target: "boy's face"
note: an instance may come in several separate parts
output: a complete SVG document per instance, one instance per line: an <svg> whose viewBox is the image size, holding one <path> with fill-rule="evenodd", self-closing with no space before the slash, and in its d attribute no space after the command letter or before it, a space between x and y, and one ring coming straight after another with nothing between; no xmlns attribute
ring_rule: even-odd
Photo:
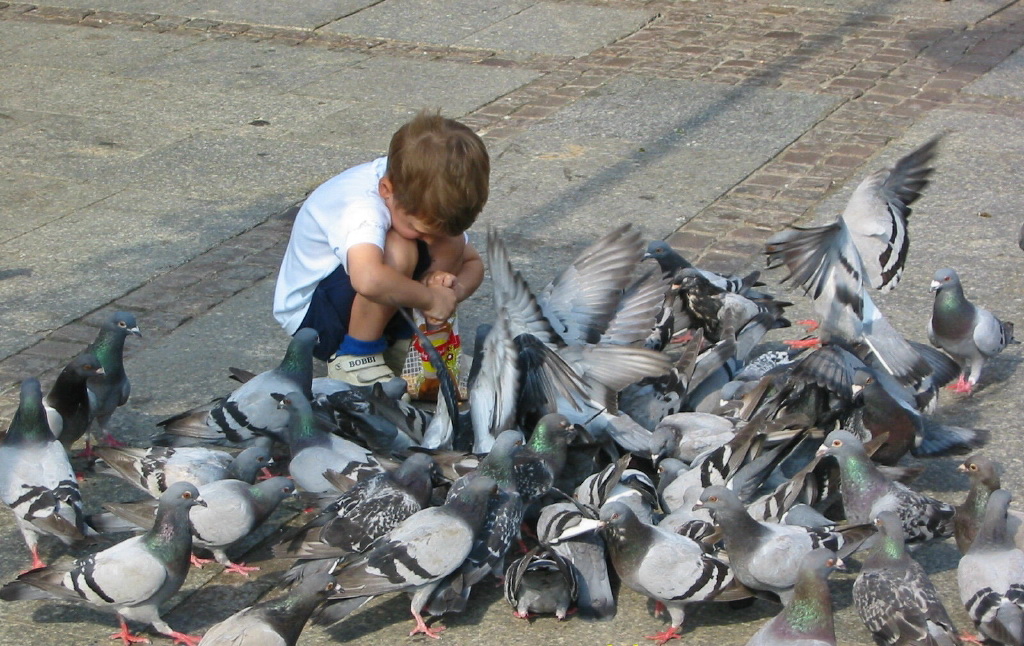
<svg viewBox="0 0 1024 646"><path fill-rule="evenodd" d="M392 229L401 236L409 240L422 240L429 244L436 235L428 229L418 217L409 213L395 203L390 179L385 176L379 181L379 193L384 200L391 215Z"/></svg>

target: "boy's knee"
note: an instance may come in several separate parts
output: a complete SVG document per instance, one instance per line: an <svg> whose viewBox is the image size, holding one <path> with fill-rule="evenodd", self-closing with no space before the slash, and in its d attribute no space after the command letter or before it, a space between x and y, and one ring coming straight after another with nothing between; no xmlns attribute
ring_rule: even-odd
<svg viewBox="0 0 1024 646"><path fill-rule="evenodd" d="M407 239L397 233L393 230L389 230L385 239L384 254L384 260L386 264L396 269L404 275L411 277L415 270L419 258L418 247L416 241Z"/></svg>

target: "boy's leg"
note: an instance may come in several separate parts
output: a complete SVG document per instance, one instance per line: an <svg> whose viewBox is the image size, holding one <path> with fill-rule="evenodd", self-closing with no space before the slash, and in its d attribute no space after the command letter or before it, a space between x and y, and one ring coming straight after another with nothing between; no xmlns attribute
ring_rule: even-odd
<svg viewBox="0 0 1024 646"><path fill-rule="evenodd" d="M347 334L341 344L336 355L329 363L328 376L361 386L394 378L395 374L384 361L383 353L387 347L383 331L397 311L394 307L373 302L356 293L352 305ZM417 265L418 253L416 241L407 240L390 230L385 241L384 262L411 278Z"/></svg>

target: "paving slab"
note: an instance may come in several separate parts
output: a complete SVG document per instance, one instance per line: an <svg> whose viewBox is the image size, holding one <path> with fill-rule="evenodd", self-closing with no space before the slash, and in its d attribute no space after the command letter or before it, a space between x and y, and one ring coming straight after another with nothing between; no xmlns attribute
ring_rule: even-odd
<svg viewBox="0 0 1024 646"><path fill-rule="evenodd" d="M1024 51L1019 50L1008 57L993 69L965 87L964 92L969 94L1011 97L1018 99L1024 99Z"/></svg>
<svg viewBox="0 0 1024 646"><path fill-rule="evenodd" d="M898 2L890 2L882 0L784 0L770 4L792 7L811 8L826 10L834 10L871 15L876 14L892 14L910 17L920 17L939 20L964 21L974 22L991 15L1012 4L1014 0L982 0L966 2L935 0L902 0Z"/></svg>

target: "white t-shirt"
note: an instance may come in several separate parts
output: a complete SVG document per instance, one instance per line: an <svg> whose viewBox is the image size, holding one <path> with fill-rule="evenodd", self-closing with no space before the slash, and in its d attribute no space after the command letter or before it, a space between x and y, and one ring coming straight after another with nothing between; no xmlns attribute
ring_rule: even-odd
<svg viewBox="0 0 1024 646"><path fill-rule="evenodd" d="M387 232L391 226L391 215L378 191L379 181L386 171L387 157L381 158L349 169L329 180L312 192L298 211L281 265L275 291L273 310L274 316L289 334L294 334L306 315L316 285L342 264L348 272L347 253L354 244L372 243L383 249Z"/></svg>

